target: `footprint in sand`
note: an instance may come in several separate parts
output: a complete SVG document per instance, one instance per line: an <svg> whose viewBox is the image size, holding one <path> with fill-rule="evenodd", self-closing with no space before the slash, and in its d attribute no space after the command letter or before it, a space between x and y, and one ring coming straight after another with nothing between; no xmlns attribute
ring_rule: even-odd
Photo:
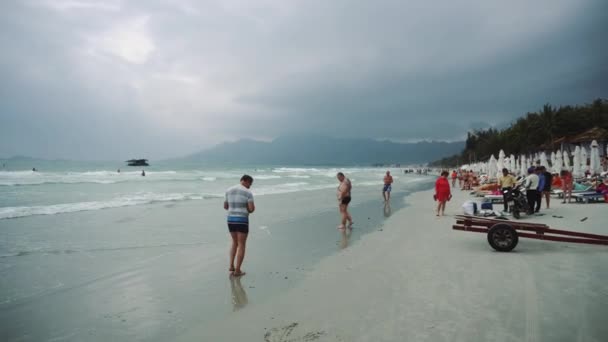
<svg viewBox="0 0 608 342"><path fill-rule="evenodd" d="M295 322L286 326L278 328L273 328L268 331L264 336L264 342L305 342L316 341L320 339L321 337L326 335L325 331L309 332L304 334L298 337L299 333L295 333L293 337L292 334L298 325L299 323ZM339 337L337 341L342 341Z"/></svg>

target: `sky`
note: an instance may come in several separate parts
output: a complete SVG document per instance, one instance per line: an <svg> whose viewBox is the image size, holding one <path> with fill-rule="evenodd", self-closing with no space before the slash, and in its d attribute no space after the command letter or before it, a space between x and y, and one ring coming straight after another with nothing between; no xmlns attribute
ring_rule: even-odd
<svg viewBox="0 0 608 342"><path fill-rule="evenodd" d="M184 156L221 142L247 138L269 141L280 136L316 134L348 138L388 139L401 142L425 140L459 141L472 129L505 125L548 102L554 105L581 104L608 97L608 0L512 0L508 1L398 0L199 0L3 0L0 6L0 157L20 155L48 158L115 160L134 157L161 158Z"/></svg>

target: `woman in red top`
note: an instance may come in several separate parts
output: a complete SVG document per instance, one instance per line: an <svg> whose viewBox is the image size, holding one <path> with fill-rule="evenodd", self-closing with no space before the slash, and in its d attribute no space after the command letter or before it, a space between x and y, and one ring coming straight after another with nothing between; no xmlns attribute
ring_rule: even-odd
<svg viewBox="0 0 608 342"><path fill-rule="evenodd" d="M455 187L456 180L458 176L457 175L456 170L453 170L452 175L451 173L452 183L452 187Z"/></svg>
<svg viewBox="0 0 608 342"><path fill-rule="evenodd" d="M437 210L437 216L444 215L446 203L448 201L451 199L451 195L449 182L447 178L449 173L447 171L443 171L440 176L437 180L435 186L435 199L438 203Z"/></svg>

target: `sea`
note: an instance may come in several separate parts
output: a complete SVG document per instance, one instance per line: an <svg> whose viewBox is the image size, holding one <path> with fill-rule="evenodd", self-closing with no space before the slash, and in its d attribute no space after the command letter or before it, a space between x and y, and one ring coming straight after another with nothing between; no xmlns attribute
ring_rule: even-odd
<svg viewBox="0 0 608 342"><path fill-rule="evenodd" d="M210 325L243 309L254 310L256 305L284 292L302 280L322 258L344 251L366 234L382 230L384 220L394 212L408 205L406 197L411 192L430 189L434 178L405 172L400 168L275 165L239 166L206 166L189 162L164 161L147 167L129 167L120 162L41 161L26 160L1 160L0 177L0 341L167 341L194 327ZM238 183L243 173L254 177L253 190L257 211L251 215L247 252L243 270L248 273L238 280L228 276L229 239L223 206L224 193L227 188ZM338 230L339 219L336 198L337 180L335 174L343 171L353 184L351 211L355 223L352 230ZM391 170L395 180L390 204L385 204L381 194L384 173Z"/></svg>

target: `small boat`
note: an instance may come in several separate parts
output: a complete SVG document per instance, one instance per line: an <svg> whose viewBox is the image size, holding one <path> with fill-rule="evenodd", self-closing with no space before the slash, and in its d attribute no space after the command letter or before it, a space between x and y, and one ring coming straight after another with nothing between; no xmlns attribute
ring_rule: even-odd
<svg viewBox="0 0 608 342"><path fill-rule="evenodd" d="M128 166L149 166L148 161L147 159L132 159L125 162L129 163L128 164Z"/></svg>

